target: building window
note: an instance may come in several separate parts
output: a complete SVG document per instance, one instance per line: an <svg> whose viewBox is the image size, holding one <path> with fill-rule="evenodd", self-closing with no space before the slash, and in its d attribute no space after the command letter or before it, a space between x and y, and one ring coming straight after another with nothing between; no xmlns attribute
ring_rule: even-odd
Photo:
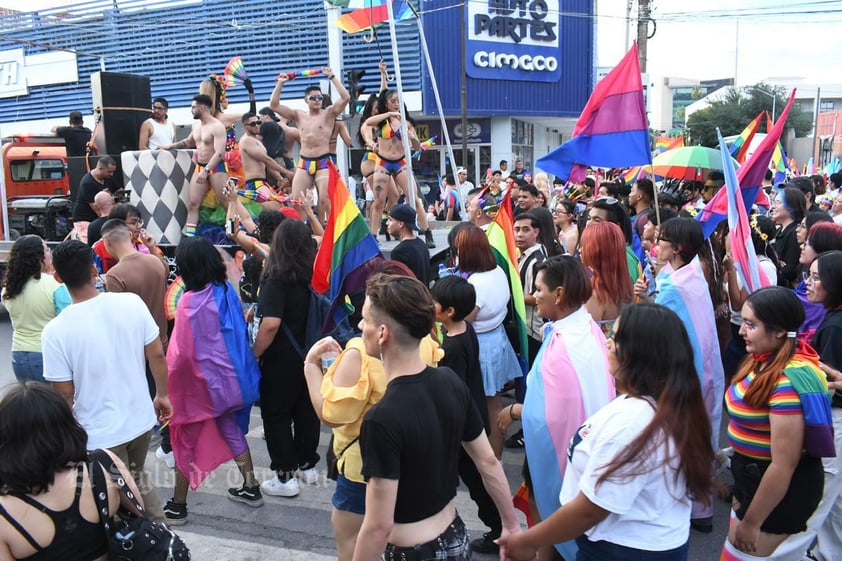
<svg viewBox="0 0 842 561"><path fill-rule="evenodd" d="M517 119L512 119L512 154L511 169L514 169L514 160L519 159L523 161L525 169L531 170L533 165L534 125Z"/></svg>
<svg viewBox="0 0 842 561"><path fill-rule="evenodd" d="M831 101L820 101L819 111L822 112L826 112L833 111L834 109L834 101L830 100Z"/></svg>

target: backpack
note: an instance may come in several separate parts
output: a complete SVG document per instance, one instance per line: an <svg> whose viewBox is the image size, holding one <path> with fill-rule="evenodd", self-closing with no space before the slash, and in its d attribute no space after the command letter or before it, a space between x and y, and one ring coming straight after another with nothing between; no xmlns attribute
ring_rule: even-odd
<svg viewBox="0 0 842 561"><path fill-rule="evenodd" d="M310 295L303 348L298 342L286 322L282 322L282 328L298 354L303 360L314 343L326 336L332 336L343 347L352 338L359 334L352 328L346 316L331 332L323 332L323 328L330 313L331 303L327 296L315 292L312 287L308 287Z"/></svg>

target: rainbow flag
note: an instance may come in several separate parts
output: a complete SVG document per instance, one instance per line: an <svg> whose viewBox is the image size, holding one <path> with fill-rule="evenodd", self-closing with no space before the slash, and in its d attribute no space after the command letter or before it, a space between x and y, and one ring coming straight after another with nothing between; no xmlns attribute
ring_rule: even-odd
<svg viewBox="0 0 842 561"><path fill-rule="evenodd" d="M735 267L742 283L749 294L761 288L771 284L764 272L759 266L758 259L754 249L749 222L748 213L745 208L743 199L738 195L740 188L733 162L718 127L717 133L723 160L723 168L727 193L728 211L728 222L731 239L731 253Z"/></svg>
<svg viewBox="0 0 842 561"><path fill-rule="evenodd" d="M773 183L776 184L782 183L786 181L786 171L789 170L789 161L779 139L772 156L771 162L774 173Z"/></svg>
<svg viewBox="0 0 842 561"><path fill-rule="evenodd" d="M490 224L486 232L497 263L505 273L509 284L511 297L517 324L519 348L514 348L524 376L528 370L528 347L525 304L523 290L517 265L518 259L518 253L514 238L514 224L509 189L499 204L499 210L494 218L494 222ZM480 196L485 197L493 197L485 190Z"/></svg>
<svg viewBox="0 0 842 561"><path fill-rule="evenodd" d="M766 114L764 110L751 121L730 146L730 153L741 165L745 162L750 144L760 126L761 120Z"/></svg>
<svg viewBox="0 0 842 561"><path fill-rule="evenodd" d="M672 149L682 147L684 146L684 136L674 137L657 136L655 143L655 153L659 154Z"/></svg>
<svg viewBox="0 0 842 561"><path fill-rule="evenodd" d="M574 128L571 139L537 160L536 166L542 170L575 183L581 183L585 177L587 165L606 168L625 168L652 162L648 120L646 114L637 44L634 44L620 62L595 87Z"/></svg>
<svg viewBox="0 0 842 561"><path fill-rule="evenodd" d="M614 380L608 369L608 358L605 337L587 310L583 307L567 317L545 325L542 345L527 377L527 390L522 412L522 425L534 497L541 519L545 520L560 507L559 495L566 467L568 446L586 420L616 397ZM576 559L576 542L571 541L555 545L564 559Z"/></svg>
<svg viewBox="0 0 842 561"><path fill-rule="evenodd" d="M640 179L645 178L649 175L646 171L645 166L635 166L628 169L622 176L624 180L627 185L631 185Z"/></svg>
<svg viewBox="0 0 842 561"><path fill-rule="evenodd" d="M188 478L191 488L195 490L204 478L219 465L245 452L248 448L245 437L247 432L251 405L259 399L260 371L249 344L242 308L237 292L229 282L210 284L200 291L185 291L178 301L175 322L167 353L169 396L174 410L170 422L172 446L177 469Z"/></svg>
<svg viewBox="0 0 842 561"><path fill-rule="evenodd" d="M348 33L354 33L366 30L370 28L388 21L388 8L385 1L376 1L369 2L367 6L356 9L339 17L336 22L336 26ZM408 19L412 16L412 11L404 0L394 0L392 4L395 23Z"/></svg>
<svg viewBox="0 0 842 561"><path fill-rule="evenodd" d="M329 167L328 194L331 204L330 212L325 232L314 262L312 286L317 293L323 294L329 291L328 297L331 302L331 308L324 331L329 332L349 314L344 304L346 295L363 289L367 278L366 264L373 259L382 257L377 241L370 233L368 224L360 213L336 167L330 162Z"/></svg>
<svg viewBox="0 0 842 561"><path fill-rule="evenodd" d="M804 175L814 175L818 172L817 171L814 161L814 158L811 156L808 161L808 162L805 167L805 170Z"/></svg>

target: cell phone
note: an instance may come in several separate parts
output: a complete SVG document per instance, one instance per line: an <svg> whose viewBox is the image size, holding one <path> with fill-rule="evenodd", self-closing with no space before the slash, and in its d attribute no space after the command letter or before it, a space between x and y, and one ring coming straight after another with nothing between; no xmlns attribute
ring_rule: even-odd
<svg viewBox="0 0 842 561"><path fill-rule="evenodd" d="M232 235L232 236L236 234L235 220L231 219L227 219L227 226L226 230L228 234Z"/></svg>
<svg viewBox="0 0 842 561"><path fill-rule="evenodd" d="M229 177L228 180L228 184L231 189L235 189L238 187L239 183L239 178L237 177Z"/></svg>

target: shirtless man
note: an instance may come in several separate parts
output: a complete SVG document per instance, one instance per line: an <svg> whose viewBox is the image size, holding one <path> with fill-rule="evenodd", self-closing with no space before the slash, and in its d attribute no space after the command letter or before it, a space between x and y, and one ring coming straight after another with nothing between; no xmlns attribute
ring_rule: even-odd
<svg viewBox="0 0 842 561"><path fill-rule="evenodd" d="M228 178L225 166L224 158L226 139L226 131L223 123L211 115L212 99L208 96L201 93L193 97L191 112L197 122L193 124L191 134L188 138L172 145L159 147L163 150L196 148L195 157L197 164L191 177L187 219L183 233L188 236L195 235L199 214L199 208L211 185L214 189L217 199L227 210L227 198L222 194Z"/></svg>
<svg viewBox="0 0 842 561"><path fill-rule="evenodd" d="M285 74L280 75L271 96L269 107L285 119L296 121L300 135L300 147L299 170L294 175L292 185L292 197L296 200L303 199L306 190L315 184L318 188L318 216L320 221L324 221L330 209L330 204L327 193L328 162L330 161L330 138L336 119L342 112L350 100L350 95L340 80L336 79L331 67L323 67L321 71L335 86L339 94L339 99L327 108L322 110L323 97L319 86L310 86L305 91L305 99L308 111L299 111L280 104L280 97L283 86L289 79Z"/></svg>
<svg viewBox="0 0 842 561"><path fill-rule="evenodd" d="M241 138L239 142L241 156L245 178L245 189L257 191L262 190L271 190L265 180L270 173L276 180L280 181L286 169L269 156L265 147L258 137L261 121L254 113L248 112L241 117L245 133ZM262 205L265 210L279 210L280 204L275 201L268 201Z"/></svg>

